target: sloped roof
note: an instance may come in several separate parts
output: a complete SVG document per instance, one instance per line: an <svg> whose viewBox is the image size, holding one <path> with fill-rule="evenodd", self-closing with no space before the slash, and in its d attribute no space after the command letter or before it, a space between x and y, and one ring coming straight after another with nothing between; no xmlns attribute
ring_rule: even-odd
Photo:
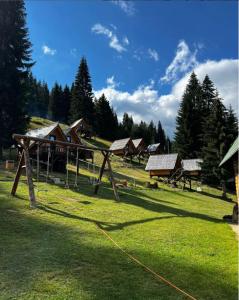
<svg viewBox="0 0 239 300"><path fill-rule="evenodd" d="M145 170L147 171L154 170L172 170L175 168L177 160L178 154L176 153L172 154L167 154L155 155L151 155L148 160Z"/></svg>
<svg viewBox="0 0 239 300"><path fill-rule="evenodd" d="M132 138L127 138L123 139L117 140L112 143L110 147L110 150L114 151L115 150L121 150L125 148L128 143L131 139Z"/></svg>
<svg viewBox="0 0 239 300"><path fill-rule="evenodd" d="M203 160L201 159L184 159L186 160L182 160L182 166L185 171L200 171L201 169L201 165L199 164L203 162Z"/></svg>
<svg viewBox="0 0 239 300"><path fill-rule="evenodd" d="M153 152L157 150L157 149L160 145L160 143L156 143L158 144L152 144L147 147L147 151L149 152Z"/></svg>
<svg viewBox="0 0 239 300"><path fill-rule="evenodd" d="M82 117L81 119L76 120L73 124L70 125L70 128L72 128L78 125L84 121Z"/></svg>
<svg viewBox="0 0 239 300"><path fill-rule="evenodd" d="M44 138L48 135L60 124L57 123L55 123L49 126L36 129L28 131L26 134L28 136L40 138Z"/></svg>
<svg viewBox="0 0 239 300"><path fill-rule="evenodd" d="M231 146L221 162L220 162L219 166L221 166L231 158L239 149L239 137L237 137L233 144Z"/></svg>
<svg viewBox="0 0 239 300"><path fill-rule="evenodd" d="M138 138L140 139L133 139L132 141L136 149L138 147L143 140L143 138Z"/></svg>

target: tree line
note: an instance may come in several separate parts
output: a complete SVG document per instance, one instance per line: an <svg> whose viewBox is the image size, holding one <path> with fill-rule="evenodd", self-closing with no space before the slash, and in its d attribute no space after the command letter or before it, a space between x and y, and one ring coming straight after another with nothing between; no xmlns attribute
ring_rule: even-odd
<svg viewBox="0 0 239 300"><path fill-rule="evenodd" d="M69 88L66 84L64 88L56 82L50 92L46 84L36 80L30 72L28 80L29 98L27 106L29 116L45 117L51 120L69 124L80 118L84 118L93 128L94 132L100 137L111 140L129 137L136 138L143 138L146 144L161 143L162 152L168 152L171 148L171 144L170 140L166 135L159 120L157 128L153 121L148 124L142 120L139 124L134 122L133 117L124 112L122 122L119 122L116 113L103 93L97 100L92 91L92 87L91 78L86 58L82 57L74 82Z"/></svg>
<svg viewBox="0 0 239 300"><path fill-rule="evenodd" d="M224 105L214 84L207 74L201 84L193 71L190 77L189 81L184 92L176 120L176 128L174 144L174 148L179 154L181 158L203 158L202 169L202 175L204 182L212 184L219 184L227 178L233 177L231 169L219 168L220 163L227 151L238 135L238 121L231 106L227 109Z"/></svg>

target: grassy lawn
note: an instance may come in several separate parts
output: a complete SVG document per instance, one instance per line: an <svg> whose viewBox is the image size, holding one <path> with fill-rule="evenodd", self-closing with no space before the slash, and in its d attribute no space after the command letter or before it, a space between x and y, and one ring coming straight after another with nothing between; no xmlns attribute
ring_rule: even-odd
<svg viewBox="0 0 239 300"><path fill-rule="evenodd" d="M193 192L184 192L178 189L172 189L164 185L157 191L148 190L141 188L120 190L121 203L114 201L112 190L106 181L102 186L97 197L92 196L93 187L83 180L78 191L44 183L39 183L38 202L38 209L31 211L28 207L27 187L23 177L16 198L11 197L9 193L12 183L0 181L0 250L0 299L164 299L187 299L175 290L158 281L141 267L135 264L101 233L96 224L102 227L121 247L158 273L198 299L237 299L237 245L235 235L227 223L222 221L222 216L231 213L232 203L220 200L218 191L203 187L204 194ZM0 179L10 178L13 174L0 171ZM82 177L86 179L86 170Z"/></svg>
<svg viewBox="0 0 239 300"><path fill-rule="evenodd" d="M158 190L144 189L143 184L149 179L143 165L129 165L113 155L111 162L117 179L127 179L130 185L129 189L120 189L120 203L114 200L113 192L106 176L96 198L93 193L93 186L88 183L89 176L97 176L82 163L80 170L79 189L66 189L62 186L35 182L38 201L38 208L34 210L29 209L26 177L22 177L16 197L9 196L15 173L4 170L0 167L0 299L50 299L54 300L83 299L160 299L165 300L187 299L183 295L158 280L130 259L123 253L100 231L99 227L104 229L123 249L159 274L198 299L237 300L237 244L235 234L221 218L226 214L231 214L233 204L220 199L220 191L202 185L202 193L173 189L161 183ZM97 138L83 142L96 146L109 147L110 142ZM47 125L45 119L32 118L31 129ZM103 157L99 154L95 154L95 163L100 166ZM73 183L75 166L70 166L70 179ZM54 176L64 179L64 175L56 174Z"/></svg>

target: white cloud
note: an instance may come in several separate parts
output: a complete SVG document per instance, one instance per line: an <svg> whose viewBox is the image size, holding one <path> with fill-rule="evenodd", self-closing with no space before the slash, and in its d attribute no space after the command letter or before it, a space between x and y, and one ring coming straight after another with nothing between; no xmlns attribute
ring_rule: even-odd
<svg viewBox="0 0 239 300"><path fill-rule="evenodd" d="M98 23L91 28L91 31L95 33L95 34L99 34L104 35L109 39L109 46L117 51L121 53L121 52L126 51L126 49L120 42L117 36L110 30L102 25Z"/></svg>
<svg viewBox="0 0 239 300"><path fill-rule="evenodd" d="M148 53L150 57L151 58L156 61L160 60L159 59L159 56L157 51L154 49L149 48L148 51Z"/></svg>
<svg viewBox="0 0 239 300"><path fill-rule="evenodd" d="M123 42L125 45L129 45L129 41L127 37L124 37Z"/></svg>
<svg viewBox="0 0 239 300"><path fill-rule="evenodd" d="M165 74L161 79L162 82L174 82L181 76L187 72L193 69L198 63L196 57L197 53L197 49L193 52L190 50L187 44L184 40L181 40L178 44L175 56L173 60L167 68Z"/></svg>
<svg viewBox="0 0 239 300"><path fill-rule="evenodd" d="M156 123L160 120L168 135L172 137L175 129L175 119L182 96L190 75L190 71L172 86L171 93L161 96L154 86L154 81L150 80L149 84L140 86L132 92L124 91L120 90L113 76L107 79L107 86L95 92L96 97L99 97L103 92L116 111L119 117L122 117L124 112L127 112L133 116L135 122L142 120L149 122L152 120ZM237 71L238 65L238 60L228 59L223 59L219 61L212 61L210 60L204 63L198 64L194 70L200 80L202 81L207 73L218 89L220 95L224 100L224 104L228 107L230 103L234 109L238 111L237 103L238 95L238 75Z"/></svg>
<svg viewBox="0 0 239 300"><path fill-rule="evenodd" d="M70 51L70 54L74 57L78 56L77 55L77 49L76 48L72 48Z"/></svg>
<svg viewBox="0 0 239 300"><path fill-rule="evenodd" d="M52 49L46 45L43 45L42 48L42 50L45 55L49 55L54 56L55 55L57 51L54 49Z"/></svg>
<svg viewBox="0 0 239 300"><path fill-rule="evenodd" d="M136 11L134 3L132 1L116 0L112 0L114 1L110 1L114 4L118 6L129 16L130 16L134 15Z"/></svg>

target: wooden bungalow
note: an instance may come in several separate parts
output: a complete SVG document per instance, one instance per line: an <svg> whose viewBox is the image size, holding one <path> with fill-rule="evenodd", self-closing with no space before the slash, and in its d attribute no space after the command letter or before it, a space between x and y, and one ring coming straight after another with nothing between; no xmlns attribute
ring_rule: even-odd
<svg viewBox="0 0 239 300"><path fill-rule="evenodd" d="M153 155L160 154L161 152L161 150L160 143L156 143L158 144L152 144L148 146L146 151L149 155Z"/></svg>
<svg viewBox="0 0 239 300"><path fill-rule="evenodd" d="M66 129L65 128L64 133L68 142L78 144L83 145L83 144L79 136L75 130L73 130L75 129L70 127ZM80 150L79 153L79 158L84 160L89 159L91 159L93 164L94 157L94 153L93 151L85 150ZM76 153L76 149L75 149L71 151L71 156L75 161Z"/></svg>
<svg viewBox="0 0 239 300"><path fill-rule="evenodd" d="M39 146L39 157L40 161L46 163L48 159L48 155L50 150L50 159L51 169L54 171L65 171L66 167L66 149L61 146L57 146L44 143ZM48 140L54 141L56 140L66 142L67 139L64 133L58 123L51 124L53 125L45 127L28 131L25 135L38 138L50 139ZM30 151L30 155L33 160L37 160L37 151L38 147L36 143L32 143L29 149Z"/></svg>
<svg viewBox="0 0 239 300"><path fill-rule="evenodd" d="M238 165L239 145L239 137L237 137L237 138L229 149L228 151L221 162L220 161L219 167L225 166L226 165L232 169L234 170L234 176L237 199L237 202L233 208L232 221L238 223L238 212L239 192L239 184Z"/></svg>
<svg viewBox="0 0 239 300"><path fill-rule="evenodd" d="M123 139L117 140L115 141L111 144L110 149L114 155L120 156L121 157L125 157L130 156L132 159L132 157L135 153L135 147L131 138L125 138L127 139Z"/></svg>
<svg viewBox="0 0 239 300"><path fill-rule="evenodd" d="M181 163L177 153L174 154L170 154L152 155L149 157L145 170L150 172L149 173L151 179L153 176L162 177L171 177L176 171L178 169L181 167Z"/></svg>
<svg viewBox="0 0 239 300"><path fill-rule="evenodd" d="M76 132L79 136L86 138L91 138L93 133L92 127L87 123L85 119L81 118L82 119L76 120L72 125L71 123L70 128Z"/></svg>
<svg viewBox="0 0 239 300"><path fill-rule="evenodd" d="M182 167L185 175L193 177L197 177L201 175L201 163L203 162L202 159L184 159L186 160L182 160Z"/></svg>
<svg viewBox="0 0 239 300"><path fill-rule="evenodd" d="M138 138L140 139L133 139L132 141L134 145L135 149L135 153L138 154L144 153L146 148L146 146L144 142L143 138Z"/></svg>

